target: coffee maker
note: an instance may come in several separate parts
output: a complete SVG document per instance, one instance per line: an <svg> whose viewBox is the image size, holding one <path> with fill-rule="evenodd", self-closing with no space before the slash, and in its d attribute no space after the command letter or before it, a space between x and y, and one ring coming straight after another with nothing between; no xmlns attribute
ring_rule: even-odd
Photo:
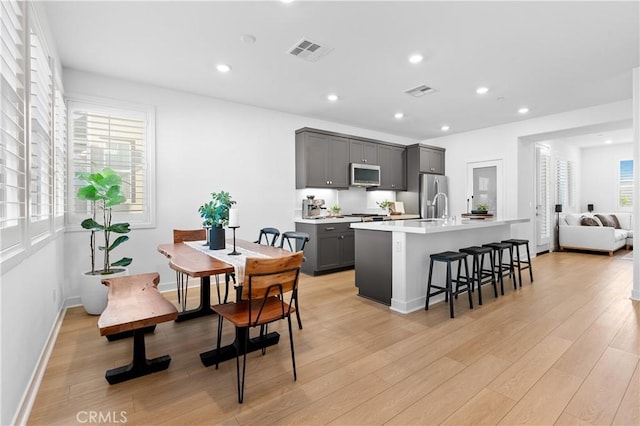
<svg viewBox="0 0 640 426"><path fill-rule="evenodd" d="M302 219L317 219L323 217L322 210L326 209L325 205L325 201L321 199L317 199L313 196L307 196L307 198L302 201Z"/></svg>

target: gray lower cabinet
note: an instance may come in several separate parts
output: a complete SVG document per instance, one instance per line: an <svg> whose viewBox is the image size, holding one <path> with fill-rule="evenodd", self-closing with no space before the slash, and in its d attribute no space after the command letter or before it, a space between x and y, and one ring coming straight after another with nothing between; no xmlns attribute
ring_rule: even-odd
<svg viewBox="0 0 640 426"><path fill-rule="evenodd" d="M386 232L363 230L357 229L355 236L356 251L355 266L355 282L359 295L366 298L391 306L392 288L392 232Z"/></svg>
<svg viewBox="0 0 640 426"><path fill-rule="evenodd" d="M296 231L306 232L310 235L310 240L305 247L305 260L302 266L302 272L313 275L345 269L353 267L355 260L355 247L354 230L350 228L350 223L345 222L341 223L333 223L329 224L323 223L316 224L296 223Z"/></svg>

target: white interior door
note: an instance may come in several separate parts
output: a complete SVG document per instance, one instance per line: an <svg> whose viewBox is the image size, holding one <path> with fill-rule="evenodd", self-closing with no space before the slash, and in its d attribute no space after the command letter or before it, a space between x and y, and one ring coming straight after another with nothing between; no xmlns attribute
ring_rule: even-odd
<svg viewBox="0 0 640 426"><path fill-rule="evenodd" d="M551 196L550 192L551 186L550 182L551 166L551 156L548 148L543 145L536 145L536 219L535 224L536 246L536 253L540 253L550 251L551 243Z"/></svg>

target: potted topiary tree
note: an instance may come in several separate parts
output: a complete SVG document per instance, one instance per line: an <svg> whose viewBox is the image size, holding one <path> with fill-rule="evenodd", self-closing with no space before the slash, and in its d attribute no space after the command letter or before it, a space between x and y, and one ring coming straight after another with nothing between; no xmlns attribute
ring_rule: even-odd
<svg viewBox="0 0 640 426"><path fill-rule="evenodd" d="M225 249L225 233L224 226L228 225L229 217L229 211L232 205L237 203L231 199L229 192L222 191L211 193L212 199L199 207L198 211L203 219L203 226L209 229L209 248L212 250Z"/></svg>
<svg viewBox="0 0 640 426"><path fill-rule="evenodd" d="M76 178L86 184L78 189L77 194L78 199L90 202L92 217L83 220L81 224L82 228L90 231L90 249L91 271L83 273L84 282L81 288L81 298L86 311L90 314L97 315L103 312L107 302L107 289L100 281L106 276L110 277L128 274L126 267L131 264L132 259L127 257L111 262L111 252L130 238L125 235L120 235L112 241L112 233L119 234L125 234L130 232L130 223L113 223L113 207L124 203L126 199L121 190L121 177L109 168L105 168L101 171L96 173L80 172L76 173ZM101 267L96 267L96 249L103 253ZM96 243L98 235L102 235L102 245Z"/></svg>

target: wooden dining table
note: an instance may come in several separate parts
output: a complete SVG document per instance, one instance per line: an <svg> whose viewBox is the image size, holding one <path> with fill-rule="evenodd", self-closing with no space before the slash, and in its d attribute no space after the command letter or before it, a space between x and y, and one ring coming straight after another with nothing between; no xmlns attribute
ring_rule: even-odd
<svg viewBox="0 0 640 426"><path fill-rule="evenodd" d="M166 243L158 245L157 250L169 259L170 268L195 278L200 278L200 305L195 309L179 313L175 321L179 322L215 314L211 307L211 276L225 274L225 297L221 299L219 287L218 292L219 303L226 303L230 282L234 277L235 269L233 265L211 256L184 243ZM251 352L269 346L277 344L279 340L279 333L271 332L261 338L249 339L248 346L244 348L245 336L249 329L236 329L236 337L233 343L220 348L220 350L214 349L200 354L202 363L207 366L236 357L236 346L239 346L241 351ZM234 242L236 247L268 257L278 257L292 255L289 251L276 247L263 245L239 239ZM231 252L234 248L232 239L226 241L226 251ZM236 288L238 298L241 293L241 285ZM243 277L238 277L241 282Z"/></svg>

